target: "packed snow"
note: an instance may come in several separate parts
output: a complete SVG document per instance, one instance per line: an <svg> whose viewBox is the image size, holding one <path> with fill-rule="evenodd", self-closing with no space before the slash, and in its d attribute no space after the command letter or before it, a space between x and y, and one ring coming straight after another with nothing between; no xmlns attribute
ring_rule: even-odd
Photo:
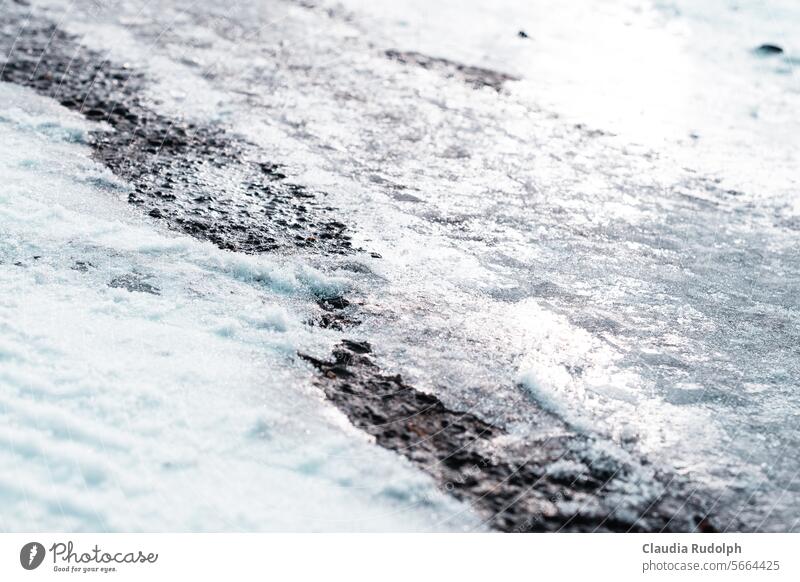
<svg viewBox="0 0 800 582"><path fill-rule="evenodd" d="M402 459L375 446L348 425L311 384L313 372L295 358L299 349L325 357L336 338L304 323L314 312L313 296L340 290L344 282L296 261L236 255L159 228L127 205L126 187L91 159L84 143L89 124L52 101L15 86L0 83L0 176L0 331L0 526L4 531L323 530L424 530L478 527L478 521Z"/></svg>
<svg viewBox="0 0 800 582"><path fill-rule="evenodd" d="M769 531L797 529L800 401L798 219L798 18L796 2L583 1L579 2L323 2L314 9L292 2L124 2L102 10L78 9L65 0L33 2L88 45L149 74L152 105L167 113L224 123L270 153L297 182L325 192L354 228L354 244L383 257L241 257L160 231L122 203L124 187L86 158L83 122L15 88L3 87L2 141L20 145L2 150L2 323L5 426L2 496L14 508L0 525L10 530L31 519L47 528L414 529L471 527L469 512L448 523L452 508L417 471L358 437L311 386L311 371L294 360L296 349L324 355L337 334L306 327L315 291L343 288L364 302L358 336L371 341L382 364L457 409L472 411L521 435L536 431L530 410L543 406L576 429L601 436L610 451L630 450L714 493L723 515ZM387 49L411 50L517 75L500 93L385 58ZM107 286L118 276L153 287L158 294ZM767 58L753 50L764 42L780 43L785 53ZM580 471L580 466L556 466L555 473Z"/></svg>

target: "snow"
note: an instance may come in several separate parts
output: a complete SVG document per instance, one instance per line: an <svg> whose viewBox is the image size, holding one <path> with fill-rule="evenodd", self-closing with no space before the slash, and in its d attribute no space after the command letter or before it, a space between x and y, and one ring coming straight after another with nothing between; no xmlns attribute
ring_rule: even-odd
<svg viewBox="0 0 800 582"><path fill-rule="evenodd" d="M299 261L235 255L161 229L127 207L125 186L90 159L84 136L93 127L49 100L5 83L0 86L0 176L0 387L0 528L7 530L149 531L156 530L421 530L475 528L478 522L402 459L374 446L343 419L311 384L313 372L295 358L298 349L324 356L338 337L303 324L314 311L314 294L341 291L344 279L327 275ZM153 293L108 286L119 277L148 284Z"/></svg>
<svg viewBox="0 0 800 582"><path fill-rule="evenodd" d="M689 0L625 1L583 0L566 3L558 0L474 2L466 10L459 0L443 0L432 4L423 0L408 0L388 4L359 0L345 0L341 3L378 28L400 49L413 50L504 71L523 77L511 89L573 122L612 132L661 151L667 151L683 164L714 174L739 189L777 190L784 199L797 187L796 170L800 155L791 120L800 96L796 68L800 47L797 43L798 4L792 0L693 1ZM764 43L775 43L785 49L784 57L757 59L752 50ZM526 32L527 39L517 37L520 29Z"/></svg>
<svg viewBox="0 0 800 582"><path fill-rule="evenodd" d="M133 436L171 426L169 411L192 422L170 428L165 437L190 459L191 482L213 492L225 483L189 451L205 445L216 463L225 444L268 456L256 435L274 435L298 446L286 454L293 479L278 498L309 478L317 501L338 473L325 460L340 444L380 460L382 475L401 470L400 490L430 485L390 456L352 443L353 434L308 385L311 372L292 360L296 348L324 355L336 334L305 329L312 294L346 291L363 302L358 336L371 342L382 365L459 410L468 410L508 427L512 435L535 431L533 407L546 406L575 429L599 436L586 458L628 447L720 496L719 508L767 529L786 530L800 506L796 477L800 396L797 391L800 267L797 258L797 87L796 2L715 1L529 2L327 2L330 12L279 2L238 2L230 6L175 0L150 7L125 3L89 17L62 0L37 1L89 46L129 61L149 75L148 99L164 113L222 122L260 146L297 182L322 190L353 229L354 244L384 257L285 259L237 256L161 232L123 206L124 187L78 152L82 124L58 111L55 125L18 103L1 112L3 130L28 145L2 152L14 196L3 198L4 278L2 353L13 361L14 384L44 385L36 398L72 392L72 378L94 383L73 397L94 406L101 427L108 409L134 425ZM384 58L385 49L407 49L518 74L502 94ZM137 273L162 293L158 296L106 287L111 278ZM112 383L124 398L157 411L156 419L127 418L107 392ZM137 439L139 470L166 453L153 437ZM283 511L262 509L274 526L317 527L318 521L289 518L296 505ZM245 445L231 435L205 440L203 431L240 425L237 415L247 420ZM389 478L347 475L369 499ZM114 474L106 458L76 454L92 475ZM779 42L787 51L781 58L759 58L751 50L763 42ZM304 438L295 407L326 436ZM190 516L166 513L163 524L190 529ZM232 476L257 469L234 454ZM64 266L79 259L96 265L83 273ZM46 162L29 153L47 137ZM232 519L225 526L246 528L259 517ZM313 508L337 514L338 497ZM169 476L164 495L174 494L181 476ZM174 502L169 511L180 513L192 505ZM101 355L125 368L103 367ZM204 403L187 400L188 385ZM356 514L377 506L364 500ZM75 352L84 342L97 352ZM70 444L48 437L51 447Z"/></svg>

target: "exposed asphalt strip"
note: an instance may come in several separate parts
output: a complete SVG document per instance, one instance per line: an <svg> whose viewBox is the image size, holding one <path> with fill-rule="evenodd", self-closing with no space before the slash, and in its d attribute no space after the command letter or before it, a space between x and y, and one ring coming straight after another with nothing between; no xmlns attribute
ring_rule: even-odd
<svg viewBox="0 0 800 582"><path fill-rule="evenodd" d="M236 252L260 253L298 249L326 254L355 254L345 224L321 194L294 183L254 145L216 125L202 125L155 113L141 96L148 79L126 67L111 63L44 19L12 5L0 18L0 51L7 57L0 80L29 87L92 120L107 122L115 131L95 131L89 136L94 158L134 186L128 201L172 228ZM714 519L706 516L707 501L682 478L649 469L646 459L622 460L597 454L594 436L578 434L544 410L536 414L549 437L513 445L496 443L506 430L472 414L448 409L439 399L381 371L366 342L344 340L327 361L299 354L319 371L317 383L326 396L357 427L374 437L377 444L402 455L433 477L444 491L471 505L493 530L511 531L714 531ZM415 53L385 52L387 58L441 72L478 88L487 86L499 91L508 75ZM356 330L358 308L343 297L318 297L325 314L315 325ZM108 284L140 292L159 293L157 288L131 274ZM566 464L586 467L577 476L553 469ZM641 474L649 475L647 483L641 483Z"/></svg>

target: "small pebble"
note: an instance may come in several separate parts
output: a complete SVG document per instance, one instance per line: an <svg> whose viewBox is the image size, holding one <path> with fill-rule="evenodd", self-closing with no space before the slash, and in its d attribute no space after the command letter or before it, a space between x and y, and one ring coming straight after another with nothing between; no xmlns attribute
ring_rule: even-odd
<svg viewBox="0 0 800 582"><path fill-rule="evenodd" d="M778 46L778 45L766 43L761 45L755 49L755 52L760 55L766 56L771 55L781 54L784 52L782 47Z"/></svg>

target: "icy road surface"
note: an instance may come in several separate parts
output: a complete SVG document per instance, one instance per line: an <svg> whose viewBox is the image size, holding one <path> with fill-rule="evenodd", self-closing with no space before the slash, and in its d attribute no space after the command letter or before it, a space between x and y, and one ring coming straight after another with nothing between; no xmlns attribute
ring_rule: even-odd
<svg viewBox="0 0 800 582"><path fill-rule="evenodd" d="M140 217L124 202L125 186L90 159L83 142L88 123L26 89L0 84L0 171L4 181L0 197L0 330L0 422L2 429L0 452L0 525L5 531L44 530L116 531L121 530L412 530L478 527L467 515L453 519L461 510L412 467L360 436L310 385L311 369L292 361L295 350L317 351L327 340L310 333L302 323L305 302L314 288L343 284L298 263L227 254L208 244L169 234Z"/></svg>
<svg viewBox="0 0 800 582"><path fill-rule="evenodd" d="M88 47L149 76L148 101L165 115L219 123L264 149L296 183L323 192L351 228L357 256L290 255L244 257L162 231L124 203L126 186L91 162L80 144L83 120L16 87L2 86L1 299L2 465L3 528L143 529L470 529L480 523L401 459L372 445L323 401L295 352L326 353L338 332L307 327L315 285L346 289L362 303L358 335L371 343L381 364L457 410L469 410L523 440L537 437L536 411L544 408L573 427L641 456L709 493L719 530L740 521L749 529L796 531L800 514L800 328L800 205L797 201L800 11L794 2L613 2L281 2L86 2L33 0L32 13L45 15ZM475 85L458 62L507 74L500 87ZM765 42L781 46L782 54L755 50Z"/></svg>

